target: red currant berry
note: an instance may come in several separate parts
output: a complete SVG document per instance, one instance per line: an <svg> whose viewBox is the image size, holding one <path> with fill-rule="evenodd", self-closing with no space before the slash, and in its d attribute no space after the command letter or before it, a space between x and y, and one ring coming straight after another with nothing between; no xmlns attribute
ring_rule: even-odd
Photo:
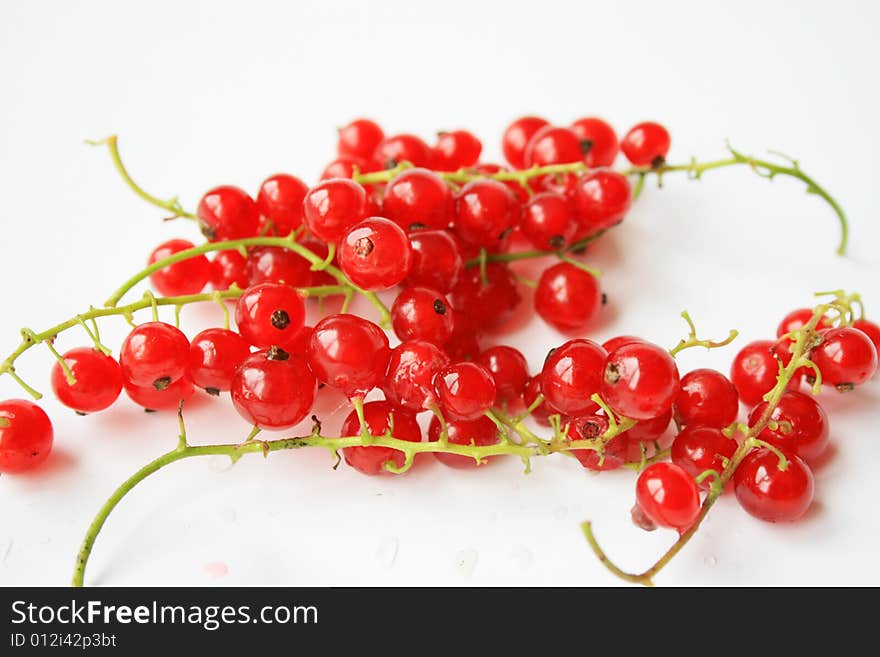
<svg viewBox="0 0 880 657"><path fill-rule="evenodd" d="M857 320L853 324L853 328L861 331L866 334L880 354L880 326L873 322L862 318Z"/></svg>
<svg viewBox="0 0 880 657"><path fill-rule="evenodd" d="M694 424L690 424L681 431L675 438L671 448L671 456L673 463L686 471L694 479L707 470L714 470L720 474L737 449L737 444L735 440L726 437L719 428ZM700 488L709 489L713 477L707 477L700 482Z"/></svg>
<svg viewBox="0 0 880 657"><path fill-rule="evenodd" d="M124 389L129 398L149 412L168 410L178 410L181 402L187 402L194 394L194 387L192 381L187 375L170 384L166 389L158 390L153 386L136 386L124 381Z"/></svg>
<svg viewBox="0 0 880 657"><path fill-rule="evenodd" d="M393 436L398 439L416 443L421 442L421 430L415 416L408 411L395 407L387 401L374 401L365 404L363 409L366 428L372 436L383 436L393 425ZM403 451L381 446L356 446L341 449L347 464L363 474L374 475L386 473L385 464L391 462L398 468L404 467L406 456ZM356 412L352 411L346 418L341 429L341 436L361 436L361 424Z"/></svg>
<svg viewBox="0 0 880 657"><path fill-rule="evenodd" d="M675 361L666 350L656 345L647 342L627 344L610 353L605 364L601 390L602 398L617 414L637 420L646 420L660 416L670 409L679 389L679 374Z"/></svg>
<svg viewBox="0 0 880 657"><path fill-rule="evenodd" d="M622 151L629 161L636 166L650 166L656 168L663 165L671 143L669 132L661 125L653 122L643 122L633 127L622 139L620 145Z"/></svg>
<svg viewBox="0 0 880 657"><path fill-rule="evenodd" d="M286 349L296 337L304 325L305 311L303 300L296 290L287 285L275 283L264 283L247 289L238 300L236 307L235 318L239 333L250 344L259 348L267 348L274 345Z"/></svg>
<svg viewBox="0 0 880 657"><path fill-rule="evenodd" d="M348 156L335 159L327 165L320 176L320 180L326 180L334 178L345 178L350 179L354 177L355 172L366 173L374 171L378 169L371 160L366 160L353 157Z"/></svg>
<svg viewBox="0 0 880 657"><path fill-rule="evenodd" d="M502 183L511 190L519 204L523 204L527 202L531 195L520 183L514 180L507 180ZM489 163L480 163L473 168L475 172L486 176L490 176L503 171L510 171L510 169L500 165Z"/></svg>
<svg viewBox="0 0 880 657"><path fill-rule="evenodd" d="M446 367L435 375L434 383L441 408L448 417L455 420L474 420L490 409L495 402L496 392L495 383L489 371L481 365L471 362L459 362Z"/></svg>
<svg viewBox="0 0 880 657"><path fill-rule="evenodd" d="M481 350L479 339L480 331L474 320L470 317L456 311L456 318L453 329L453 334L444 346L444 349L451 359L455 361L475 361Z"/></svg>
<svg viewBox="0 0 880 657"><path fill-rule="evenodd" d="M454 314L448 301L443 295L427 288L418 287L404 289L396 298L391 309L392 325L395 333L401 341L414 340L425 340L441 346L447 342L452 335L454 324Z"/></svg>
<svg viewBox="0 0 880 657"><path fill-rule="evenodd" d="M388 399L395 404L417 412L435 407L437 403L436 393L433 382L435 375L449 365L449 357L436 345L426 341L414 340L404 342L391 351L384 387Z"/></svg>
<svg viewBox="0 0 880 657"><path fill-rule="evenodd" d="M736 420L739 407L739 399L736 388L727 377L715 370L703 368L691 371L682 377L674 404L675 419L679 426L696 425L710 426L721 429L726 427Z"/></svg>
<svg viewBox="0 0 880 657"><path fill-rule="evenodd" d="M250 355L250 349L246 340L238 333L220 328L209 328L197 334L191 341L188 373L194 384L209 393L216 396L222 391L229 391L236 368Z"/></svg>
<svg viewBox="0 0 880 657"><path fill-rule="evenodd" d="M189 357L189 343L185 335L177 328L162 322L150 322L139 325L131 331L122 344L119 359L124 380L131 385L143 387L152 386L157 390L163 390L186 374Z"/></svg>
<svg viewBox="0 0 880 657"><path fill-rule="evenodd" d="M247 259L236 250L218 251L211 262L211 275L210 280L212 289L222 291L229 289L233 284L244 290L248 285L248 277L246 271Z"/></svg>
<svg viewBox="0 0 880 657"><path fill-rule="evenodd" d="M230 390L233 403L236 409L245 420L261 429L276 430L288 429L303 420L311 410L314 400L316 385L315 379L303 358L290 356L284 349L272 346L268 350L251 354L240 364L233 377Z"/></svg>
<svg viewBox="0 0 880 657"><path fill-rule="evenodd" d="M584 154L584 160L587 166L591 168L607 167L612 165L619 151L619 145L617 136L614 130L608 123L601 119L593 117L580 118L571 125L571 129L580 140L581 150Z"/></svg>
<svg viewBox="0 0 880 657"><path fill-rule="evenodd" d="M391 169L403 162L409 162L415 167L431 168L432 164L432 153L430 147L419 137L409 134L400 134L383 139L377 146L373 154L373 160L380 168Z"/></svg>
<svg viewBox="0 0 880 657"><path fill-rule="evenodd" d="M578 227L573 215L572 208L567 198L561 194L550 192L542 192L534 196L525 204L521 226L522 232L535 248L547 251L559 251L571 244Z"/></svg>
<svg viewBox="0 0 880 657"><path fill-rule="evenodd" d="M526 116L518 119L508 126L503 135L502 142L502 148L505 159L516 169L521 169L525 167L525 150L532 137L541 129L550 124L542 118L531 116Z"/></svg>
<svg viewBox="0 0 880 657"><path fill-rule="evenodd" d="M787 367L791 361L793 355L792 350L796 342L788 337L782 337L777 340L770 349L772 355L781 363L783 367ZM806 366L797 369L794 373L788 387L795 389L799 388L806 377L811 376L813 373L810 367Z"/></svg>
<svg viewBox="0 0 880 657"><path fill-rule="evenodd" d="M432 171L420 168L405 170L389 182L385 190L382 205L382 215L393 221L406 231L428 228L444 229L449 226L454 210L454 199L445 181Z"/></svg>
<svg viewBox="0 0 880 657"><path fill-rule="evenodd" d="M605 350L595 342L585 339L576 339L565 343L550 353L543 366L541 384L542 391L550 407L553 411L572 416L593 414L599 407L590 397L599 391L602 385L603 370L607 356Z"/></svg>
<svg viewBox="0 0 880 657"><path fill-rule="evenodd" d="M640 337L628 335L622 335L613 337L603 343L602 347L609 353L626 344L634 343L647 342Z"/></svg>
<svg viewBox="0 0 880 657"><path fill-rule="evenodd" d="M301 180L294 176L286 174L277 174L268 178L262 183L256 200L257 208L260 214L259 234L273 234L281 236L286 236L303 223L303 201L308 191L308 186Z"/></svg>
<svg viewBox="0 0 880 657"><path fill-rule="evenodd" d="M325 317L315 326L309 343L308 360L310 368L320 382L341 390L348 397L362 396L380 384L384 379L390 356L390 350L386 334L378 325L357 316L348 314L337 314Z"/></svg>
<svg viewBox="0 0 880 657"><path fill-rule="evenodd" d="M410 271L403 283L409 287L428 287L444 294L449 292L457 281L464 267L460 250L454 238L446 231L435 230L423 231L419 230L409 234L412 256L412 263Z"/></svg>
<svg viewBox="0 0 880 657"><path fill-rule="evenodd" d="M40 407L30 401L15 399L0 401L0 456L0 474L14 474L33 469L45 461L51 450L53 442L53 429L50 419Z"/></svg>
<svg viewBox="0 0 880 657"><path fill-rule="evenodd" d="M471 167L477 163L482 150L482 145L478 138L468 131L462 130L456 130L449 132L440 132L433 150L433 164L436 169L442 171L455 171L461 168Z"/></svg>
<svg viewBox="0 0 880 657"><path fill-rule="evenodd" d="M509 268L504 263L489 263L486 267L487 284L484 284L479 267L466 268L451 293L451 300L458 316L467 315L479 326L489 328L499 325L508 319L521 300L515 280Z"/></svg>
<svg viewBox="0 0 880 657"><path fill-rule="evenodd" d="M752 516L769 522L792 521L802 516L810 506L814 493L814 480L811 470L798 456L786 454L788 466L784 471L780 469L778 456L767 448L760 448L749 453L740 464L734 475L734 488L737 499L742 507Z"/></svg>
<svg viewBox="0 0 880 657"><path fill-rule="evenodd" d="M292 287L306 287L311 284L312 278L311 263L293 251L282 247L268 246L254 247L248 254L246 267L247 287L258 285L264 283L285 284Z"/></svg>
<svg viewBox="0 0 880 657"><path fill-rule="evenodd" d="M536 132L529 141L525 149L524 158L526 167L573 163L581 161L584 157L584 153L581 148L581 142L575 133L569 128L547 125Z"/></svg>
<svg viewBox="0 0 880 657"><path fill-rule="evenodd" d="M869 380L878 369L878 356L876 348L868 336L860 330L852 327L840 327L821 332L823 342L811 351L810 357L820 370L823 384L835 386L839 391L846 391Z"/></svg>
<svg viewBox="0 0 880 657"><path fill-rule="evenodd" d="M209 191L202 197L197 208L197 213L201 231L210 242L240 239L256 235L259 227L259 214L255 202L245 191L233 186L220 186Z"/></svg>
<svg viewBox="0 0 880 657"><path fill-rule="evenodd" d="M371 159L378 145L384 138L384 133L381 127L375 122L369 119L358 118L338 130L337 154L341 157L353 157L367 160Z"/></svg>
<svg viewBox="0 0 880 657"><path fill-rule="evenodd" d="M522 394L523 403L526 408L530 408L542 393L542 377L540 373L528 379ZM530 415L538 423L545 426L550 426L549 417L554 412L545 401L533 409Z"/></svg>
<svg viewBox="0 0 880 657"><path fill-rule="evenodd" d="M485 416L480 416L473 420L452 420L447 422L447 443L453 445L461 445L481 447L495 445L500 441L497 428L493 421ZM487 464L490 459L485 457L479 461L471 457L462 455L436 452L434 454L438 461L449 467L460 469L473 469ZM435 415L431 420L428 431L428 442L435 442L439 441L442 428L438 419Z"/></svg>
<svg viewBox="0 0 880 657"><path fill-rule="evenodd" d="M381 217L369 217L353 226L344 236L340 243L338 255L340 267L352 283L365 290L384 290L399 284L409 272L411 266L412 254L410 243L404 231L396 223Z"/></svg>
<svg viewBox="0 0 880 657"><path fill-rule="evenodd" d="M576 217L583 228L593 232L606 229L622 221L632 205L632 190L626 177L614 171L601 170L582 175L577 181L573 196Z"/></svg>
<svg viewBox="0 0 880 657"><path fill-rule="evenodd" d="M730 378L738 393L740 400L749 407L756 405L762 400L763 396L776 385L779 368L777 361L772 352L773 342L768 340L761 340L750 343L738 352L731 366Z"/></svg>
<svg viewBox="0 0 880 657"><path fill-rule="evenodd" d="M474 245L489 248L497 248L506 235L520 220L520 208L512 192L504 185L498 181L481 179L469 183L462 188L456 201L455 233L464 241Z"/></svg>
<svg viewBox="0 0 880 657"><path fill-rule="evenodd" d="M672 418L672 410L671 408L659 416L639 421L631 428L622 434L625 439L633 448L633 460L639 460L641 456L641 448L640 443L644 443L648 446L653 447L653 443L658 442L665 433L671 422Z"/></svg>
<svg viewBox="0 0 880 657"><path fill-rule="evenodd" d="M211 264L205 255L199 255L166 266L150 274L150 281L155 290L165 296L172 296L196 294L203 290L211 276ZM193 248L194 244L186 240L180 239L173 239L161 244L153 250L148 259L148 266L182 251Z"/></svg>
<svg viewBox="0 0 880 657"><path fill-rule="evenodd" d="M777 447L787 453L793 453L810 463L818 458L826 448L829 436L829 420L823 408L812 396L796 391L785 391L770 416L770 422L775 423L776 429L765 428L758 437L762 440ZM760 402L749 414L749 423L752 427L761 419L767 408L767 402Z"/></svg>
<svg viewBox="0 0 880 657"><path fill-rule="evenodd" d="M811 320L814 313L813 309L809 308L802 308L789 312L783 319L777 328L776 335L780 338L801 328ZM832 328L831 320L827 316L820 319L816 329Z"/></svg>
<svg viewBox="0 0 880 657"><path fill-rule="evenodd" d="M535 307L538 314L548 323L563 332L582 329L598 314L603 302L603 295L597 279L589 273L567 262L561 262L544 270L539 281L535 296Z"/></svg>
<svg viewBox="0 0 880 657"><path fill-rule="evenodd" d="M350 228L364 217L367 205L366 193L363 187L354 181L344 178L335 178L323 181L310 190L304 199L303 210L304 223L314 236L328 243L336 243Z"/></svg>
<svg viewBox="0 0 880 657"><path fill-rule="evenodd" d="M529 378L528 366L525 358L520 351L512 347L502 345L492 347L480 354L476 362L488 370L492 376L495 384L497 403L510 405L520 401Z"/></svg>
<svg viewBox="0 0 880 657"><path fill-rule="evenodd" d="M56 396L62 404L82 414L104 410L114 403L119 396L123 383L121 368L115 359L91 347L77 347L65 353L63 358L74 377L76 383L70 384L60 363L56 362L51 372L51 385Z"/></svg>
<svg viewBox="0 0 880 657"><path fill-rule="evenodd" d="M286 350L293 356L307 358L308 346L315 327L309 326L304 326L296 335L292 342L288 346Z"/></svg>
<svg viewBox="0 0 880 657"><path fill-rule="evenodd" d="M595 471L605 471L620 468L626 461L626 439L622 436L617 436L606 443L601 453L597 450L587 449L574 449L570 451L585 468ZM607 431L609 426L607 418L601 415L591 414L571 418L568 438L573 441L580 440L593 440L599 438Z"/></svg>
<svg viewBox="0 0 880 657"><path fill-rule="evenodd" d="M686 531L698 517L700 510L699 490L692 476L679 466L669 462L653 463L641 473L636 483L636 506L653 525L675 529L680 532Z"/></svg>

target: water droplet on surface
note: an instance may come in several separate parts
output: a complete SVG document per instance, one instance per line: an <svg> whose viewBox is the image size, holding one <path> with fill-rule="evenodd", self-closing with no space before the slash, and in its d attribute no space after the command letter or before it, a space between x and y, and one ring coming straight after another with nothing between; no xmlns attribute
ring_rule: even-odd
<svg viewBox="0 0 880 657"><path fill-rule="evenodd" d="M475 549L471 548L467 548L458 552L455 558L455 563L457 571L463 576L468 578L472 575L477 563L479 555Z"/></svg>
<svg viewBox="0 0 880 657"><path fill-rule="evenodd" d="M393 566L397 556L399 548L399 540L395 537L386 537L381 540L376 552L375 556L381 567L389 569Z"/></svg>
<svg viewBox="0 0 880 657"><path fill-rule="evenodd" d="M518 569L525 570L530 567L534 559L533 552L527 547L520 545L514 545L511 551L511 558Z"/></svg>

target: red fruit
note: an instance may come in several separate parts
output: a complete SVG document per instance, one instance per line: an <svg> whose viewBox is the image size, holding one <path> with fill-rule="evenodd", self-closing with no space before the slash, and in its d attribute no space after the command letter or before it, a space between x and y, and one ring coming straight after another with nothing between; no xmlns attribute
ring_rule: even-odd
<svg viewBox="0 0 880 657"><path fill-rule="evenodd" d="M446 229L450 224L454 210L454 201L448 186L442 178L432 171L420 167L403 171L388 183L384 195L382 205L382 215L393 221L406 231L410 231L423 228Z"/></svg>
<svg viewBox="0 0 880 657"><path fill-rule="evenodd" d="M275 430L287 429L297 424L307 416L313 405L316 387L315 379L303 358L290 356L284 349L272 346L268 350L251 354L238 367L231 382L231 395L234 407L246 421L262 429Z"/></svg>
<svg viewBox="0 0 880 657"><path fill-rule="evenodd" d="M734 474L734 488L737 499L742 507L752 516L769 522L792 521L797 519L805 513L812 502L814 491L814 482L811 470L798 456L786 454L789 466L784 471L779 469L779 458L768 448L760 448L749 453L742 461Z"/></svg>
<svg viewBox="0 0 880 657"><path fill-rule="evenodd" d="M490 373L485 367L473 362L459 362L448 366L435 375L434 383L439 403L445 415L452 420L473 420L482 415L494 405L496 396L495 382Z"/></svg>
<svg viewBox="0 0 880 657"><path fill-rule="evenodd" d="M345 178L349 179L353 178L356 170L361 173L366 173L376 171L377 167L371 161L349 156L337 158L327 165L320 176L320 180L326 180L334 178Z"/></svg>
<svg viewBox="0 0 880 657"><path fill-rule="evenodd" d="M678 393L675 398L674 407L676 421L679 426L693 425L703 425L721 429L726 427L736 420L739 408L739 399L736 388L727 377L715 370L703 368L691 371L681 379Z"/></svg>
<svg viewBox="0 0 880 657"><path fill-rule="evenodd" d="M338 256L340 267L352 283L364 290L384 290L399 284L409 272L411 266L412 254L409 240L404 232L398 225L387 219L380 217L369 217L353 226L344 236L340 242Z"/></svg>
<svg viewBox="0 0 880 657"><path fill-rule="evenodd" d="M582 176L578 179L573 192L575 215L581 226L592 233L609 228L623 220L632 203L632 190L626 177L614 171L600 170Z"/></svg>
<svg viewBox="0 0 880 657"><path fill-rule="evenodd" d="M15 399L0 401L0 474L14 474L33 469L45 461L51 450L53 442L53 429L50 419L40 407L30 401Z"/></svg>
<svg viewBox="0 0 880 657"><path fill-rule="evenodd" d="M140 325L131 331L122 344L119 356L122 374L125 382L132 385L141 387L152 386L157 390L162 390L185 375L189 357L189 343L185 335L177 328L162 322L149 322Z"/></svg>
<svg viewBox="0 0 880 657"><path fill-rule="evenodd" d="M236 250L218 251L211 262L211 271L210 280L212 289L222 291L230 288L233 284L242 289L248 287L248 276L246 272L247 259Z"/></svg>
<svg viewBox="0 0 880 657"><path fill-rule="evenodd" d="M675 361L666 350L656 345L646 342L625 344L609 354L605 364L601 390L601 396L611 409L621 416L639 420L646 420L660 416L670 409L678 391L679 383L679 375Z"/></svg>
<svg viewBox="0 0 880 657"><path fill-rule="evenodd" d="M600 407L590 397L600 390L607 352L595 342L585 339L576 339L565 343L551 352L545 361L541 376L541 388L551 410L572 416L592 414Z"/></svg>
<svg viewBox="0 0 880 657"><path fill-rule="evenodd" d="M626 461L627 442L624 437L619 435L609 441L601 453L597 450L585 449L575 449L570 451L585 468L595 471L605 471L620 468ZM590 414L571 418L568 436L571 441L582 440L591 440L601 437L609 428L607 417L595 414Z"/></svg>
<svg viewBox="0 0 880 657"><path fill-rule="evenodd" d="M352 157L367 160L371 159L378 145L384 138L384 133L381 127L372 120L361 118L353 121L338 130L337 154L341 157Z"/></svg>
<svg viewBox="0 0 880 657"><path fill-rule="evenodd" d="M325 317L314 328L308 347L308 363L319 382L341 390L348 397L362 396L380 384L384 379L390 356L390 351L386 334L378 325L357 316L346 314L338 314Z"/></svg>
<svg viewBox="0 0 880 657"><path fill-rule="evenodd" d="M163 296L174 296L196 294L203 290L211 276L211 264L205 255L199 255L166 266L150 274L150 280L153 287ZM153 250L148 259L148 266L158 262L178 253L194 247L194 243L181 239L172 239L161 244Z"/></svg>
<svg viewBox="0 0 880 657"><path fill-rule="evenodd" d="M875 323L865 319L857 319L853 324L853 328L860 330L865 333L874 345L876 349L880 352L880 327Z"/></svg>
<svg viewBox="0 0 880 657"><path fill-rule="evenodd" d="M578 119L571 125L571 129L580 140L581 150L584 155L584 160L587 166L591 168L607 167L612 165L617 155L619 149L618 138L613 128L606 122L601 119L592 117Z"/></svg>
<svg viewBox="0 0 880 657"><path fill-rule="evenodd" d="M309 326L304 326L297 334L286 350L293 356L307 357L308 345L315 327Z"/></svg>
<svg viewBox="0 0 880 657"><path fill-rule="evenodd" d="M527 381L522 394L523 403L526 408L530 408L535 402L539 395L543 395L542 386L542 378L540 373L532 377ZM532 410L530 417L534 418L536 422L545 426L550 426L548 418L554 412L545 401Z"/></svg>
<svg viewBox="0 0 880 657"><path fill-rule="evenodd" d="M781 397L779 403L770 416L770 421L778 425L776 429L766 428L761 432L758 438L777 447L787 453L793 453L809 462L819 457L827 446L829 434L829 420L824 410L812 396L796 391L786 391ZM755 426L767 409L767 402L761 402L749 414L749 426Z"/></svg>
<svg viewBox="0 0 880 657"><path fill-rule="evenodd" d="M247 287L258 285L264 283L285 284L292 287L308 287L311 283L313 274L310 262L293 251L282 247L270 246L254 247L249 253L245 271L247 279Z"/></svg>
<svg viewBox="0 0 880 657"><path fill-rule="evenodd" d="M412 256L412 264L409 273L403 283L406 287L426 287L445 294L449 292L457 281L464 267L460 250L454 238L447 231L433 230L419 231L409 233Z"/></svg>
<svg viewBox="0 0 880 657"><path fill-rule="evenodd" d="M220 391L229 391L234 373L239 366L250 354L250 349L246 340L238 333L220 328L209 328L197 334L191 341L189 358L188 373L194 384L212 395L218 395Z"/></svg>
<svg viewBox="0 0 880 657"><path fill-rule="evenodd" d="M720 474L737 449L737 444L735 440L726 437L719 428L690 424L677 435L671 447L671 456L673 463L685 470L694 479L707 470L714 470ZM713 477L706 477L699 485L704 489L709 489Z"/></svg>
<svg viewBox="0 0 880 657"><path fill-rule="evenodd" d="M525 167L525 150L532 137L542 128L550 124L542 118L531 116L526 116L518 119L508 126L504 133L502 140L502 148L505 159L516 169L521 169Z"/></svg>
<svg viewBox="0 0 880 657"><path fill-rule="evenodd" d="M494 445L499 442L498 430L493 421L485 416L480 416L471 421L461 420L453 420L447 421L447 443L454 445L471 445L479 447ZM484 458L479 462L471 457L461 455L435 452L434 454L438 461L449 467L460 469L472 469L487 464L490 458ZM439 441L441 430L441 424L436 416L431 419L428 431L428 442L435 442Z"/></svg>
<svg viewBox="0 0 880 657"><path fill-rule="evenodd" d="M366 192L361 185L346 178L336 178L323 181L311 189L303 200L304 223L314 236L328 243L335 243L354 225L364 217L367 205Z"/></svg>
<svg viewBox="0 0 880 657"><path fill-rule="evenodd" d="M523 204L528 201L531 195L520 183L514 180L507 180L502 183L511 190L519 204ZM488 176L504 171L510 171L510 169L500 165L489 163L480 163L473 168L476 173Z"/></svg>
<svg viewBox="0 0 880 657"><path fill-rule="evenodd" d="M421 430L415 416L408 411L395 407L387 401L374 401L365 404L363 409L366 428L372 436L382 436L393 425L393 436L398 439L416 443L421 442ZM406 456L403 451L381 446L355 446L341 449L346 463L363 474L376 475L388 472L385 468L386 463L391 462L398 468L404 467ZM359 436L361 432L361 424L356 412L352 410L346 418L341 429L341 436Z"/></svg>
<svg viewBox="0 0 880 657"><path fill-rule="evenodd" d="M239 333L250 344L259 348L266 348L276 346L286 349L295 338L304 325L305 311L303 300L297 291L288 285L275 283L264 283L247 289L238 300L235 313L235 320Z"/></svg>
<svg viewBox="0 0 880 657"><path fill-rule="evenodd" d="M427 288L417 287L404 289L396 298L391 309L392 325L395 333L401 341L414 340L425 340L441 346L451 338L454 325L454 313L447 299L441 294Z"/></svg>
<svg viewBox="0 0 880 657"><path fill-rule="evenodd" d="M158 390L153 386L142 387L133 385L128 382L124 382L124 389L129 398L149 412L168 410L178 410L181 402L187 402L194 394L194 385L187 375L170 384L166 389Z"/></svg>
<svg viewBox="0 0 880 657"><path fill-rule="evenodd" d="M779 368L777 361L771 352L774 342L767 340L761 340L750 343L738 352L731 366L730 378L737 390L740 400L749 407L756 405L761 401L764 395L776 385Z"/></svg>
<svg viewBox="0 0 880 657"><path fill-rule="evenodd" d="M256 235L259 227L259 212L254 201L245 191L233 186L221 186L208 191L199 202L196 212L202 233L212 242L240 239Z"/></svg>
<svg viewBox="0 0 880 657"><path fill-rule="evenodd" d="M573 214L572 208L567 198L561 194L550 192L543 192L533 196L524 206L521 228L523 233L535 248L548 251L558 251L564 249L572 243L578 227Z"/></svg>
<svg viewBox="0 0 880 657"><path fill-rule="evenodd" d="M776 335L778 339L785 335L801 328L811 320L814 313L813 308L801 308L789 312L782 320L777 328ZM832 328L831 319L826 316L820 319L816 329Z"/></svg>
<svg viewBox="0 0 880 657"><path fill-rule="evenodd" d="M489 328L500 324L507 320L521 300L514 277L508 267L502 263L489 263L486 267L487 284L484 285L479 267L466 268L451 293L451 300L458 316L467 315L479 326Z"/></svg>
<svg viewBox="0 0 880 657"><path fill-rule="evenodd" d="M877 370L878 364L877 350L869 337L859 329L848 327L828 329L821 333L823 341L811 351L810 358L818 367L822 375L823 384L834 386L841 391L846 391L869 380Z"/></svg>
<svg viewBox="0 0 880 657"><path fill-rule="evenodd" d="M546 125L539 130L530 139L525 150L524 159L526 167L573 163L581 161L584 156L578 136L569 128Z"/></svg>
<svg viewBox="0 0 880 657"><path fill-rule="evenodd" d="M596 316L602 305L603 295L597 279L589 273L567 262L561 262L543 271L535 295L535 310L545 321L561 331L571 331L582 329Z"/></svg>
<svg viewBox="0 0 880 657"><path fill-rule="evenodd" d="M123 383L121 368L115 359L91 347L80 347L69 350L62 357L75 378L75 383L70 384L60 363L56 362L52 369L51 378L51 385L56 396L62 404L82 414L101 411L113 404L119 396Z"/></svg>
<svg viewBox="0 0 880 657"><path fill-rule="evenodd" d="M435 146L433 150L433 165L435 169L442 171L455 171L461 168L471 167L477 163L482 149L482 145L478 138L468 131L462 130L457 130L449 132L440 132Z"/></svg>
<svg viewBox="0 0 880 657"><path fill-rule="evenodd" d="M377 146L372 158L376 165L385 169L391 169L403 162L409 162L415 167L431 168L432 164L432 153L430 147L419 137L409 134L400 134L383 139Z"/></svg>
<svg viewBox="0 0 880 657"><path fill-rule="evenodd" d="M474 245L489 248L497 248L506 235L520 220L520 208L512 192L500 182L487 179L481 179L470 182L463 187L456 201L456 214L454 232L464 241Z"/></svg>
<svg viewBox="0 0 880 657"><path fill-rule="evenodd" d="M609 353L626 344L641 342L646 342L645 340L636 336L626 335L622 335L611 338L603 343L602 347Z"/></svg>
<svg viewBox="0 0 880 657"><path fill-rule="evenodd" d="M479 328L472 318L457 311L451 338L444 344L444 349L451 359L455 361L475 361L481 350L479 341L480 333Z"/></svg>
<svg viewBox="0 0 880 657"><path fill-rule="evenodd" d="M671 143L669 132L661 125L653 122L643 122L633 127L621 140L620 147L629 161L636 166L645 166L658 167L663 165Z"/></svg>
<svg viewBox="0 0 880 657"><path fill-rule="evenodd" d="M641 473L636 483L636 506L653 525L675 529L682 532L688 529L698 517L700 510L699 491L693 478L682 468L672 463L663 462L652 464ZM637 515L634 509L634 517Z"/></svg>
<svg viewBox="0 0 880 657"><path fill-rule="evenodd" d="M476 362L489 371L493 378L496 389L496 399L499 404L512 404L520 399L525 389L529 377L528 366L525 358L521 352L512 347L502 345L489 348L479 355Z"/></svg>
<svg viewBox="0 0 880 657"><path fill-rule="evenodd" d="M259 234L286 236L302 224L303 216L303 201L308 191L308 186L301 180L294 176L286 174L276 174L266 179L261 185L256 201L257 208L260 214Z"/></svg>
<svg viewBox="0 0 880 657"><path fill-rule="evenodd" d="M659 416L639 421L631 428L622 434L625 439L633 448L634 460L638 460L641 456L641 448L639 443L645 443L653 446L654 442L659 441L667 429L672 419L672 409L668 410Z"/></svg>
<svg viewBox="0 0 880 657"><path fill-rule="evenodd" d="M428 409L437 404L437 397L433 381L436 374L448 366L450 359L439 347L426 341L415 340L404 342L392 350L388 364L384 388L388 399L395 404L417 412Z"/></svg>

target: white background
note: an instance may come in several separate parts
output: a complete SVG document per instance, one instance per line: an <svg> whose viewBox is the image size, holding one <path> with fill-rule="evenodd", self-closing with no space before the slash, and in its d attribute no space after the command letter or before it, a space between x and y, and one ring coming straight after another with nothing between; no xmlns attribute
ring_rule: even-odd
<svg viewBox="0 0 880 657"><path fill-rule="evenodd" d="M857 289L880 317L877 179L877 8L863 2L528 2L318 2L0 2L0 8L0 254L4 299L0 322L0 352L14 349L22 324L40 330L102 301L123 279L139 269L153 245L172 236L198 237L189 223L161 223L162 212L136 199L118 180L105 152L82 143L115 132L133 175L158 196L178 194L189 209L209 186L230 182L254 191L263 177L282 169L313 180L333 154L335 127L358 115L374 116L390 131L411 131L430 137L438 129L467 127L483 137L487 158L498 158L502 128L520 113L535 112L562 123L590 113L607 117L621 131L643 119L661 120L673 131L672 161L723 156L724 139L757 154L770 147L792 154L841 201L851 217L853 238L848 258L834 256L838 230L830 209L791 179L768 183L745 170L714 171L698 183L669 175L664 190L647 189L626 222L593 251L589 261L603 268L611 307L589 335L601 339L625 331L672 345L683 333L678 311L688 308L705 334L718 337L735 325L745 341L771 335L779 318L823 288ZM566 458L540 460L528 477L515 460L472 472L451 471L435 463L402 477L366 478L344 467L332 472L326 452L299 451L245 459L229 471L223 461L197 460L176 464L139 486L110 519L95 549L87 578L89 584L189 584L607 585L616 583L588 551L577 524L590 517L606 549L626 568L646 567L674 539L668 531L645 534L628 523L634 477L628 471L592 476ZM765 525L743 514L732 499L722 499L699 534L659 578L659 584L880 584L875 567L879 381L851 394L823 398L832 417L834 450L817 475L817 502L804 520L792 526ZM45 399L56 428L56 449L46 467L32 475L0 477L0 584L66 584L81 536L101 502L130 472L175 444L175 416L145 414L122 398L109 413L80 418ZM243 439L248 429L225 399L194 402L187 412L191 438L202 443ZM504 338L526 351L533 369L561 337L535 317ZM20 360L20 373L47 392L50 355L36 348ZM733 351L683 354L682 370L706 364L726 370ZM217 308L185 310L186 327L193 330L219 319ZM103 331L118 346L125 323L110 319ZM12 380L2 379L0 397L22 396ZM84 342L74 330L58 342L65 349ZM318 407L324 416L340 401L331 396Z"/></svg>

